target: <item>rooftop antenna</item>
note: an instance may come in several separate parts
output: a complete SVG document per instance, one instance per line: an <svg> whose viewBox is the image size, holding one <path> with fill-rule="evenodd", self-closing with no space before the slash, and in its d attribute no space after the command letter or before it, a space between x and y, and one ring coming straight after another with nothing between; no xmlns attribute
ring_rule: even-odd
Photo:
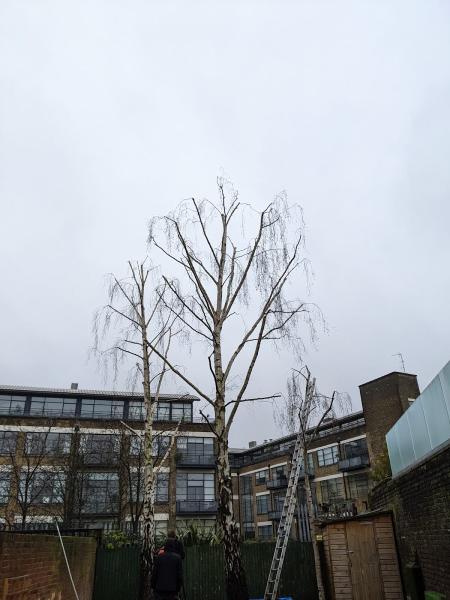
<svg viewBox="0 0 450 600"><path fill-rule="evenodd" d="M395 354L392 356L396 356L400 357L401 362L402 366L403 372L406 372L405 368L405 364L404 359L402 353L401 354L400 352Z"/></svg>

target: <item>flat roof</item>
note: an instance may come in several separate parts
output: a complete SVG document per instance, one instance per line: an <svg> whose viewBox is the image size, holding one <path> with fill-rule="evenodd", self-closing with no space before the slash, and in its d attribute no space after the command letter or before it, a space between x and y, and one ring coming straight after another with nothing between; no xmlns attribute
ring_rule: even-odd
<svg viewBox="0 0 450 600"><path fill-rule="evenodd" d="M101 390L75 389L57 388L35 387L26 386L4 385L0 384L0 394L8 392L12 394L18 394L22 395L31 394L45 395L45 394L81 397L90 397L94 396L114 399L119 398L131 398L139 400L143 400L143 393L138 393L131 391ZM180 400L195 401L199 400L199 397L189 394L159 394L160 399L167 401L173 400L174 401Z"/></svg>

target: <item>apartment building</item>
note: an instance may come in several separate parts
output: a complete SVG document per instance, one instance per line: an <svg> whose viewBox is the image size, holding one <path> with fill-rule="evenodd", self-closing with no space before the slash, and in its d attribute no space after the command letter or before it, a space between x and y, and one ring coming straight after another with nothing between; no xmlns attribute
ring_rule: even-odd
<svg viewBox="0 0 450 600"><path fill-rule="evenodd" d="M363 410L324 423L308 452L308 464L303 468L298 489L298 504L291 534L295 539L310 540L309 524L306 513L303 483L306 469L312 480L313 495L317 518L325 519L350 516L367 510L368 495L371 485L371 469L384 449L384 439L387 432L419 394L416 375L394 372L361 385L360 391ZM274 440L266 440L261 445L251 441L248 448L230 450L230 461L233 471L234 510L244 539L269 539L276 534L288 483L288 476L295 440L295 434Z"/></svg>
<svg viewBox="0 0 450 600"><path fill-rule="evenodd" d="M15 528L44 528L57 517L66 527L100 527L106 529L122 527L138 533L141 521L143 486L143 454L140 436L133 434L123 423L139 433L144 427L143 396L135 393L81 390L73 383L71 389L58 389L0 386L0 525ZM207 423L194 415L196 396L161 395L157 406L153 447L154 464L158 467L155 499L157 531L164 533L168 527L183 526L193 520L205 527L214 527L217 507L215 488L215 455L213 435ZM177 424L181 421L178 432L173 441Z"/></svg>

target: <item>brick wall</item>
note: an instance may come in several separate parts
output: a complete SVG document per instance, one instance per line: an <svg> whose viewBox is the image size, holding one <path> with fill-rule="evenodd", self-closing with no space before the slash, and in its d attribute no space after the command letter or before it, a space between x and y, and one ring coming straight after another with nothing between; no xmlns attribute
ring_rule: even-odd
<svg viewBox="0 0 450 600"><path fill-rule="evenodd" d="M65 600L73 600L74 595L58 536L34 534L5 533L0 533L0 596L7 584L10 590L19 581L15 578L23 578L25 589L29 590L24 597L28 600L45 600L56 597ZM63 537L64 543L75 584L80 600L91 600L94 580L96 549L96 542L95 538Z"/></svg>
<svg viewBox="0 0 450 600"><path fill-rule="evenodd" d="M444 449L402 476L381 483L372 490L370 501L371 509L389 509L393 511L400 557L405 576L405 583L407 588L409 577L407 571L407 563L412 563L417 555L426 590L438 592L450 595L450 571L448 563L450 552L450 444Z"/></svg>

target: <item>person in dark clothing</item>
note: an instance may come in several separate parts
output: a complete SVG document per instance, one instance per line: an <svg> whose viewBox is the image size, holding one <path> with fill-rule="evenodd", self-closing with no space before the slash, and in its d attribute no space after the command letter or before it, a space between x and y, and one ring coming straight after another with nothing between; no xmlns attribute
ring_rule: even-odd
<svg viewBox="0 0 450 600"><path fill-rule="evenodd" d="M164 552L156 557L152 577L152 588L155 592L156 600L177 600L178 596L183 584L182 560L177 550L176 540L169 538L164 547Z"/></svg>
<svg viewBox="0 0 450 600"><path fill-rule="evenodd" d="M175 530L169 530L167 536L168 536L168 540L173 540L175 544L175 548L176 548L175 552L179 554L182 560L184 560L185 556L184 546L183 545L182 541L178 539L176 535Z"/></svg>

